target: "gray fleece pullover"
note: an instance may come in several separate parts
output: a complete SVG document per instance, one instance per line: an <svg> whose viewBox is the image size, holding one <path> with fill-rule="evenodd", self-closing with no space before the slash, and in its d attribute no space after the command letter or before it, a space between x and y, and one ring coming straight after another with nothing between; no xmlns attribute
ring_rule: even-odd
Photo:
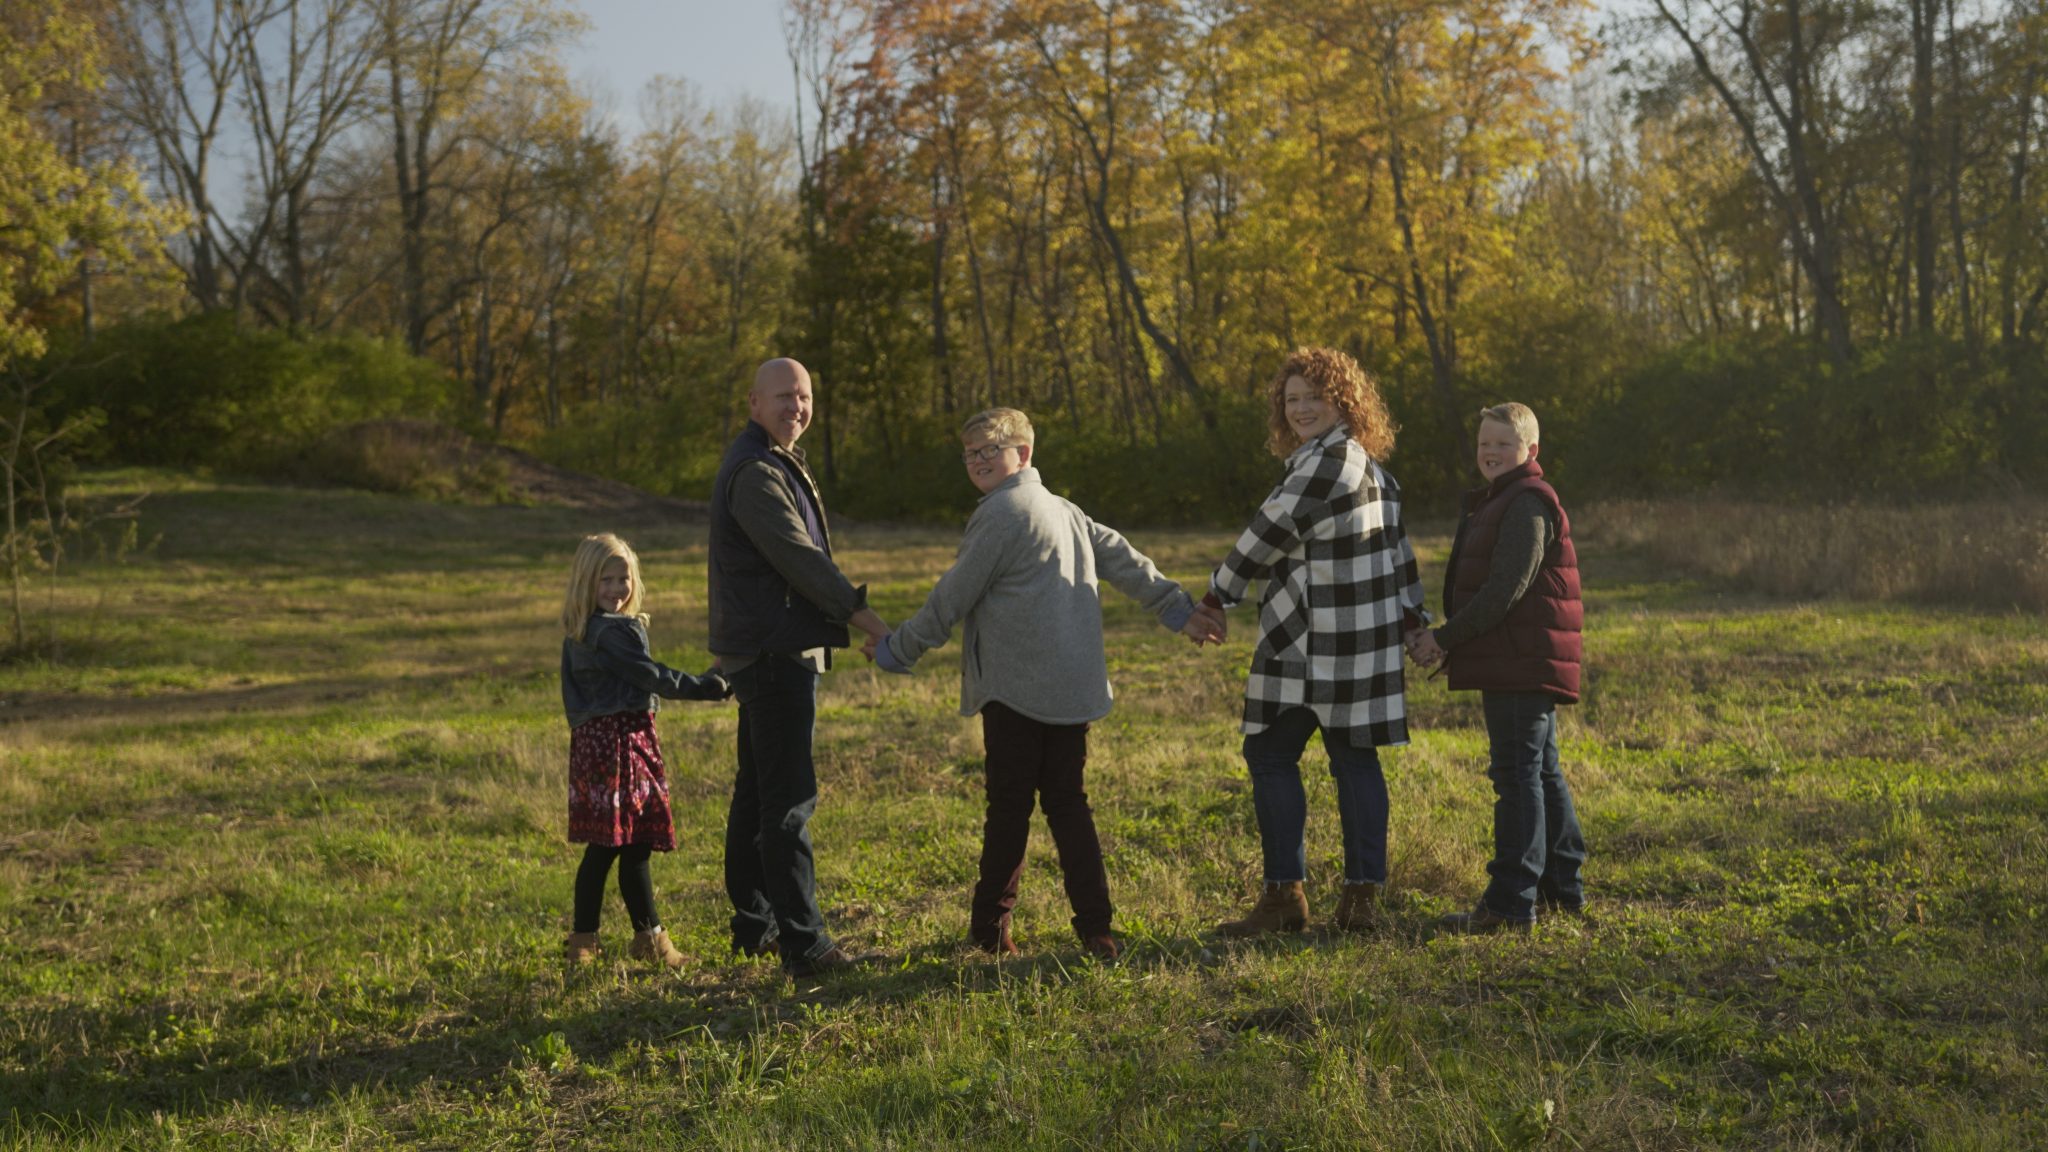
<svg viewBox="0 0 2048 1152"><path fill-rule="evenodd" d="M928 651L947 642L955 625L964 621L960 714L972 716L993 700L1044 724L1066 725L1095 721L1111 709L1097 580L1102 580L1139 603L1170 629L1179 630L1193 613L1190 597L1118 533L1091 520L1080 508L1044 488L1036 468L1025 468L984 497L969 520L955 563L940 579L921 609L886 639L876 658L885 669L905 672Z"/></svg>

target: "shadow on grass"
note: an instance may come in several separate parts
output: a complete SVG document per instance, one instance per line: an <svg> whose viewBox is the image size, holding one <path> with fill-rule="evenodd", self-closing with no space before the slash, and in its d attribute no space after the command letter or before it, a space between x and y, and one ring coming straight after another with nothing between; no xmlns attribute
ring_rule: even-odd
<svg viewBox="0 0 2048 1152"><path fill-rule="evenodd" d="M424 981L379 1006L411 1010L413 1020L385 1036L279 1058L228 1038L258 1036L282 1017L303 1019L324 1009L294 991L252 996L197 1013L174 1001L36 1009L33 1031L50 1036L95 1038L43 1065L0 1071L1 1127L51 1135L154 1124L164 1115L193 1120L227 1109L315 1111L341 1098L370 1093L402 1098L426 1089L485 1094L534 1074L558 1074L573 1066L611 1067L636 1053L652 1067L708 1060L769 1075L762 1053L802 1048L821 1034L817 1011L866 1004L904 1004L935 997L980 997L1195 966L1208 968L1242 952L1278 955L1341 949L1359 938L1306 933L1299 936L1224 943L1204 937L1150 935L1133 941L1121 965L1105 966L1075 947L997 959L951 944L916 947L871 966L822 978L791 980L770 962L734 960L663 974L605 963L571 974L510 965L467 991L468 1011L434 1011L434 990ZM1304 1025L1280 1007L1233 1012L1215 1022L1224 1031L1288 1032ZM558 1013L544 1010L559 991L616 983L623 992L594 1007Z"/></svg>
<svg viewBox="0 0 2048 1152"><path fill-rule="evenodd" d="M452 685L503 676L502 669L485 667L471 670L415 675L397 679L381 676L350 676L300 680L284 683L220 689L163 691L140 695L117 695L86 693L28 693L0 700L0 728L15 724L88 720L94 723L196 721L234 714L260 712L273 717L383 695L428 695Z"/></svg>

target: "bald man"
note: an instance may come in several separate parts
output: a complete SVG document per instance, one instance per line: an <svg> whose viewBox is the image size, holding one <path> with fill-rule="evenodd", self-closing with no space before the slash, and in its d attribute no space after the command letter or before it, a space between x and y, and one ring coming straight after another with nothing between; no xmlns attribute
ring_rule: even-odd
<svg viewBox="0 0 2048 1152"><path fill-rule="evenodd" d="M831 939L817 905L812 845L807 825L818 799L812 752L818 677L831 666L831 649L849 647L849 624L880 640L890 628L866 605L866 588L853 586L833 560L825 510L797 441L812 419L812 384L807 370L792 358L761 364L748 397L750 421L729 448L716 477L711 508L709 560L710 644L739 701L738 766L727 822L725 880L732 904L731 941L734 950L748 955L778 954L785 969L800 978L860 963Z"/></svg>

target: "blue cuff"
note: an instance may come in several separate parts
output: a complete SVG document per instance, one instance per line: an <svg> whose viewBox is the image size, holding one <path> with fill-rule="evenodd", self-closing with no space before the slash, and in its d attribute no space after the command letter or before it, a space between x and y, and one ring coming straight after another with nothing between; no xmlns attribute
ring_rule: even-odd
<svg viewBox="0 0 2048 1152"><path fill-rule="evenodd" d="M911 674L911 668L896 657L890 642L893 638L893 633L882 638L876 647L876 665L886 672L905 675Z"/></svg>
<svg viewBox="0 0 2048 1152"><path fill-rule="evenodd" d="M1194 612L1194 601L1184 596L1182 601L1161 615L1160 622L1168 630L1177 632L1184 628Z"/></svg>

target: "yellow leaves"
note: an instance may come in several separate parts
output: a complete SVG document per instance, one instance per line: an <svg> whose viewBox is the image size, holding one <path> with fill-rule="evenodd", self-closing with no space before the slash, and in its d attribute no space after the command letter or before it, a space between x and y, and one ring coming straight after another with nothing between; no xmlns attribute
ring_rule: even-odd
<svg viewBox="0 0 2048 1152"><path fill-rule="evenodd" d="M69 160L48 131L58 118L42 105L47 91L97 88L96 44L90 23L67 14L58 0L27 0L28 12L14 14L0 37L0 367L16 358L38 356L45 347L44 332L30 310L74 271L78 259L89 253L105 263L121 265L160 257L162 235L175 225L173 217L150 203L139 174L126 163L77 164Z"/></svg>

